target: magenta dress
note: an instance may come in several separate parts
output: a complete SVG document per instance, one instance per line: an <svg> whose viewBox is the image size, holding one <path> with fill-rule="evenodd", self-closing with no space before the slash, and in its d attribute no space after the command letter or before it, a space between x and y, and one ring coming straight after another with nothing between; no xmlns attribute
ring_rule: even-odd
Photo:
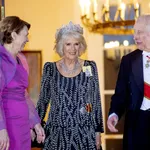
<svg viewBox="0 0 150 150"><path fill-rule="evenodd" d="M19 58L19 64L15 61L13 57L3 48L5 47L0 46L0 69L1 67L0 74L0 80L2 81L0 84L1 99L0 100L0 130L2 129L6 129L8 133L10 141L10 145L9 150L31 150L31 145L30 128L33 128L35 124L40 122L39 118L36 112L33 104L29 98L25 91L28 86L28 74L21 60Z"/></svg>

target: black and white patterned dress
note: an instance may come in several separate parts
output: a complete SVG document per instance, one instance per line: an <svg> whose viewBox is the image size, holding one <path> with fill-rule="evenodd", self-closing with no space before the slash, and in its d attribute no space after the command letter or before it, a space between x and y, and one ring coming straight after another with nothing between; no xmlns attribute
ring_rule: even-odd
<svg viewBox="0 0 150 150"><path fill-rule="evenodd" d="M41 88L40 96L39 100L37 104L37 111L42 121L49 103L52 105L51 106L48 119L45 127L46 137L43 150L96 150L95 132L103 132L103 125L101 108L99 88L98 74L97 69L95 62L85 60L84 66L90 66L91 70L91 77L82 70L76 77L65 77L57 70L56 63L47 62L44 66Z"/></svg>

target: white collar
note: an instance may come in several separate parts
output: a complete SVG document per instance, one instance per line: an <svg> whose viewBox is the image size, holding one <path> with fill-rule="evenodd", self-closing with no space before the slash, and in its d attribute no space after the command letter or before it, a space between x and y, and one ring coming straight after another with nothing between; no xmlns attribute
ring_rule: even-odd
<svg viewBox="0 0 150 150"><path fill-rule="evenodd" d="M142 54L146 56L150 56L150 52L145 51L144 50Z"/></svg>

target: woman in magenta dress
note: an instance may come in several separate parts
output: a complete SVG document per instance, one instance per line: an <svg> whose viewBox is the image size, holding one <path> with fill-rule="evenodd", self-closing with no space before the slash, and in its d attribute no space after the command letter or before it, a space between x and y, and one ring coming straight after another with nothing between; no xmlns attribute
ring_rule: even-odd
<svg viewBox="0 0 150 150"><path fill-rule="evenodd" d="M37 141L42 142L45 136L42 128L40 124L40 120L34 107L33 103L32 103L26 90L28 86L28 68L25 57L20 53L24 46L28 40L28 31L31 25L26 22L15 16L7 17L0 22L0 38L1 42L0 51L0 150L31 150L31 137L30 133L32 128L34 128L36 132L37 136Z"/></svg>

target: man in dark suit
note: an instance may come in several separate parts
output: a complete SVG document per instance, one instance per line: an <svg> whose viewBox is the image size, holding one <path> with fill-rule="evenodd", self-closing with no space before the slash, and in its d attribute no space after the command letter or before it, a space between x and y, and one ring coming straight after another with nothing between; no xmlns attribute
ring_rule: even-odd
<svg viewBox="0 0 150 150"><path fill-rule="evenodd" d="M109 115L107 122L108 129L112 132L118 132L115 126L118 122L123 114L125 113L124 133L123 138L123 150L150 150L150 15L141 15L137 20L134 26L134 39L138 49L123 57L121 62L120 69L116 86L115 93L112 97Z"/></svg>

